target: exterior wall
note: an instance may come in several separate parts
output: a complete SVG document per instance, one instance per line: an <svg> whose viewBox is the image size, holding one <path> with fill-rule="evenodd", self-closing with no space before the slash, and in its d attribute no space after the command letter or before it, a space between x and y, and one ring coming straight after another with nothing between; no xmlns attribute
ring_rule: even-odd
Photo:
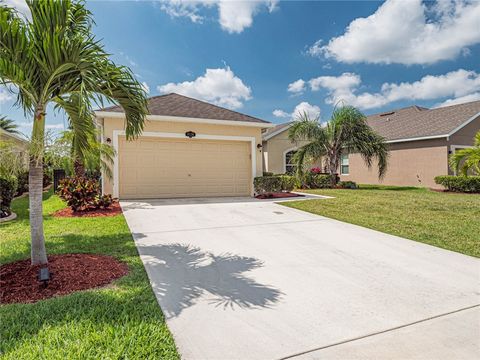
<svg viewBox="0 0 480 360"><path fill-rule="evenodd" d="M183 134L188 131L193 131L197 134L207 135L230 136L250 137L255 138L256 144L261 144L261 127L238 126L224 125L181 122L157 121L145 121L144 132L156 132L179 133ZM113 142L113 130L124 130L124 120L116 118L104 118L103 121L103 139L111 138ZM260 176L262 173L262 152L255 147L256 165L256 174L253 176ZM104 178L103 188L105 193L113 193L113 179ZM99 118L100 125L102 121Z"/></svg>
<svg viewBox="0 0 480 360"><path fill-rule="evenodd" d="M264 171L271 172L277 174L281 174L285 172L284 165L284 153L307 144L309 142L299 142L297 146L288 139L288 128L286 130L280 133L266 141L263 142L264 162Z"/></svg>
<svg viewBox="0 0 480 360"><path fill-rule="evenodd" d="M477 132L480 131L480 116L474 120L454 134L450 137L449 142L452 145L473 146L474 142L474 137Z"/></svg>
<svg viewBox="0 0 480 360"><path fill-rule="evenodd" d="M349 154L349 175L339 175L342 181L352 180L358 183L369 184L377 184L407 186L417 186L433 188L441 188L433 181L435 176L448 174L448 158L449 144L446 139L434 139L430 140L415 141L400 143L394 143L390 144L390 154L388 167L386 175L382 180L378 180L378 174L375 162L369 170L359 154Z"/></svg>

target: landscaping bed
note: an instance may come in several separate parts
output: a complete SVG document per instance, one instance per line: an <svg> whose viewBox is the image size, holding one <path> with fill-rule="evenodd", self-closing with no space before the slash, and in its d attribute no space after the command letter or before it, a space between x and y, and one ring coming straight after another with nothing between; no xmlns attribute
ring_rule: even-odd
<svg viewBox="0 0 480 360"><path fill-rule="evenodd" d="M0 303L30 303L56 296L69 294L75 291L89 289L106 285L128 273L127 265L110 256L90 254L63 254L48 256L48 267L51 277L50 281L45 285L38 280L38 272L44 265L31 266L30 259L18 261L0 266Z"/></svg>
<svg viewBox="0 0 480 360"><path fill-rule="evenodd" d="M275 199L286 198L303 197L304 195L287 192L277 192L273 193L268 193L257 195L254 197L257 199Z"/></svg>
<svg viewBox="0 0 480 360"><path fill-rule="evenodd" d="M115 259L128 267L128 274L113 280L112 284L85 291L76 291L66 295L56 296L32 303L0 304L0 358L5 359L94 359L98 358L111 359L179 359L174 341L166 325L164 317L154 295L146 273L123 215L95 217L53 217L53 213L64 208L66 204L51 192L44 193L44 220L46 247L49 257L65 254L88 254L92 256L104 255ZM12 209L18 216L16 221L0 224L0 264L7 264L26 259L30 256L30 233L28 217L28 197L13 200ZM72 276L84 276L75 271ZM55 279L56 271L50 268Z"/></svg>
<svg viewBox="0 0 480 360"><path fill-rule="evenodd" d="M121 207L118 201L114 201L110 207L105 209L101 208L93 210L85 211L73 211L70 207L58 210L52 214L55 217L96 217L115 216L122 213Z"/></svg>

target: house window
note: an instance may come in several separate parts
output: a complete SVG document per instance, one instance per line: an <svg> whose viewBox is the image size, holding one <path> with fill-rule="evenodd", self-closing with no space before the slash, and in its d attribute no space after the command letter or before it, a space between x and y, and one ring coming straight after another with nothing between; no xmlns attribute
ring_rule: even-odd
<svg viewBox="0 0 480 360"><path fill-rule="evenodd" d="M293 150L288 152L285 155L285 171L287 174L291 174L295 173L296 169L296 166L294 162L293 161L293 157L297 151Z"/></svg>
<svg viewBox="0 0 480 360"><path fill-rule="evenodd" d="M341 175L349 175L349 158L348 154L344 154L346 155L342 155L341 160Z"/></svg>

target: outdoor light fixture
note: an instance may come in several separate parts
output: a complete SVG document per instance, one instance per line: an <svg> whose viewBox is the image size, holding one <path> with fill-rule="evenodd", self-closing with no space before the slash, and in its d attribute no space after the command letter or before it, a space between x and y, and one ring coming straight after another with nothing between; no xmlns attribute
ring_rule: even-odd
<svg viewBox="0 0 480 360"><path fill-rule="evenodd" d="M263 145L259 143L258 145L257 143L257 149L261 150L260 149L264 146Z"/></svg>
<svg viewBox="0 0 480 360"><path fill-rule="evenodd" d="M111 142L111 138L107 137L106 140L107 144L111 144L112 140Z"/></svg>
<svg viewBox="0 0 480 360"><path fill-rule="evenodd" d="M185 136L189 137L187 138L192 138L196 136L196 133L192 131L187 131L185 134Z"/></svg>
<svg viewBox="0 0 480 360"><path fill-rule="evenodd" d="M39 270L38 279L42 284L45 288L47 286L50 279L50 273L48 267L44 267Z"/></svg>

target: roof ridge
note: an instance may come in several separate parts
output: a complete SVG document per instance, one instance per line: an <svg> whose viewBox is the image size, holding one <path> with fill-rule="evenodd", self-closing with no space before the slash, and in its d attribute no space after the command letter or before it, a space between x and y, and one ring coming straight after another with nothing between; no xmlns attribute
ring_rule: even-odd
<svg viewBox="0 0 480 360"><path fill-rule="evenodd" d="M449 108L453 107L469 105L475 103L480 103L480 100L476 100L472 101L462 103L456 104L455 104L439 107L434 108L428 110L435 110Z"/></svg>
<svg viewBox="0 0 480 360"><path fill-rule="evenodd" d="M205 104L215 107L222 110L226 110L240 115L249 117L262 122L268 123L267 121L260 119L250 115L241 113L234 110L228 109L224 107L219 106L206 101L201 100L191 97L182 94L174 93L170 93L165 95L175 95L179 96Z"/></svg>

